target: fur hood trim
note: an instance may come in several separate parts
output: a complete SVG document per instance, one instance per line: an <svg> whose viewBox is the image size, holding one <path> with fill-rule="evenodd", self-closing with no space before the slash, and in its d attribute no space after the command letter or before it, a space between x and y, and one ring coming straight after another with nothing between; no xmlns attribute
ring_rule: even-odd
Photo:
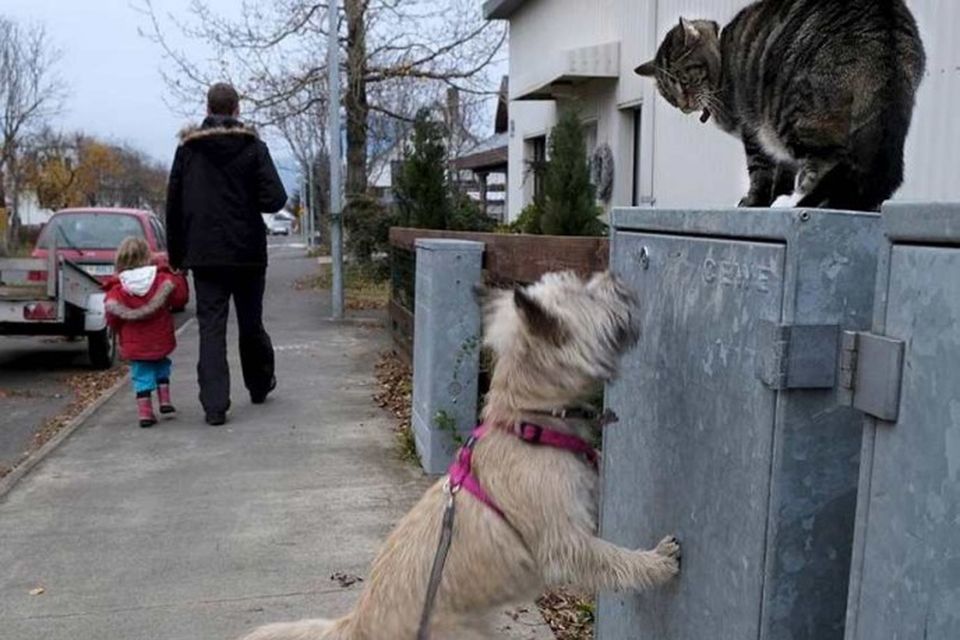
<svg viewBox="0 0 960 640"><path fill-rule="evenodd" d="M256 129L245 124L239 124L235 126L228 127L224 126L204 127L197 125L191 125L186 127L179 132L179 137L181 145L191 141L219 135L229 135L250 136L255 138L259 137Z"/></svg>
<svg viewBox="0 0 960 640"><path fill-rule="evenodd" d="M167 281L162 283L152 298L143 305L136 307L130 307L117 300L109 299L105 306L107 312L124 321L137 321L144 320L154 315L162 310L167 306L167 302L175 288L175 283Z"/></svg>

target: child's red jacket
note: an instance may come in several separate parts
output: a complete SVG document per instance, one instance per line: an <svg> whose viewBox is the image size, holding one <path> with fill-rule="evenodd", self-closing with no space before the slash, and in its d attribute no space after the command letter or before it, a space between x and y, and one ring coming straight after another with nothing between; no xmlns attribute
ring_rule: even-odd
<svg viewBox="0 0 960 640"><path fill-rule="evenodd" d="M150 266L122 272L105 283L107 321L118 337L121 356L127 360L159 360L169 355L176 347L175 328L171 310L181 308L188 302L189 290L185 277L162 267Z"/></svg>

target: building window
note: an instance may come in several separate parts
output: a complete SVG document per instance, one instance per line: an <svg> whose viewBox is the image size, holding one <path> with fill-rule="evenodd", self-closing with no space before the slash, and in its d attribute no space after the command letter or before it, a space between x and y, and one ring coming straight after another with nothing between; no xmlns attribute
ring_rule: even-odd
<svg viewBox="0 0 960 640"><path fill-rule="evenodd" d="M641 163L642 107L636 107L632 112L633 125L632 148L632 161L633 165L632 180L632 191L631 202L633 206L639 206L641 203Z"/></svg>
<svg viewBox="0 0 960 640"><path fill-rule="evenodd" d="M585 150L587 158L590 159L597 148L598 142L598 124L596 120L583 122L583 133L585 145Z"/></svg>
<svg viewBox="0 0 960 640"><path fill-rule="evenodd" d="M533 187L532 198L533 202L539 202L543 200L545 190L544 173L546 167L547 153L547 137L544 135L530 138L526 141L527 145L527 165L528 179L532 180Z"/></svg>

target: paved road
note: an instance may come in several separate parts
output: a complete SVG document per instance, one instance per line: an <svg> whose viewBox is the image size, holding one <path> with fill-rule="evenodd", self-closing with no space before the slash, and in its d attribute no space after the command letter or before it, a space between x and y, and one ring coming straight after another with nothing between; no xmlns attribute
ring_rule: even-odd
<svg viewBox="0 0 960 640"><path fill-rule="evenodd" d="M42 424L62 411L72 399L71 390L64 381L69 375L90 371L86 340L67 341L61 338L39 337L14 337L0 336L0 468L13 465L30 445L33 435ZM299 256L303 246L298 238L275 237L270 239L270 251L274 254L292 253ZM194 316L192 300L186 311L176 315L177 327L181 326Z"/></svg>
<svg viewBox="0 0 960 640"><path fill-rule="evenodd" d="M178 417L145 431L134 426L127 393L112 399L0 502L0 639L14 640L228 640L262 622L341 614L355 601L362 583L345 589L329 577L336 572L364 576L375 551L398 518L416 501L429 480L396 456L391 417L373 405L373 368L379 351L388 345L387 332L377 326L330 324L327 295L292 290L292 281L316 268L298 249L273 248L265 320L275 342L280 388L264 406L252 406L246 398L232 344L233 410L225 428L203 426L195 385L196 329L188 327L175 358L174 399L180 409ZM505 639L551 638L543 626L505 619ZM43 586L45 594L30 595L31 590Z"/></svg>
<svg viewBox="0 0 960 640"><path fill-rule="evenodd" d="M0 467L12 465L28 447L34 433L45 421L61 412L72 400L72 393L65 380L69 375L91 371L85 339L70 341L62 338L44 337L18 337L0 336ZM192 304L186 311L176 315L178 327L188 321L193 315Z"/></svg>

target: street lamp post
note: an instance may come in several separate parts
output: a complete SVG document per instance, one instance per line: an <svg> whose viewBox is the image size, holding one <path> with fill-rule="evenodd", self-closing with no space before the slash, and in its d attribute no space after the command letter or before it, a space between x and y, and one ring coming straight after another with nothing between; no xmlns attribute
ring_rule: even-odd
<svg viewBox="0 0 960 640"><path fill-rule="evenodd" d="M343 320L344 312L342 230L341 166L340 143L340 101L339 30L338 26L339 0L329 0L328 57L329 117L328 130L330 137L330 233L332 268L332 303L333 319Z"/></svg>

